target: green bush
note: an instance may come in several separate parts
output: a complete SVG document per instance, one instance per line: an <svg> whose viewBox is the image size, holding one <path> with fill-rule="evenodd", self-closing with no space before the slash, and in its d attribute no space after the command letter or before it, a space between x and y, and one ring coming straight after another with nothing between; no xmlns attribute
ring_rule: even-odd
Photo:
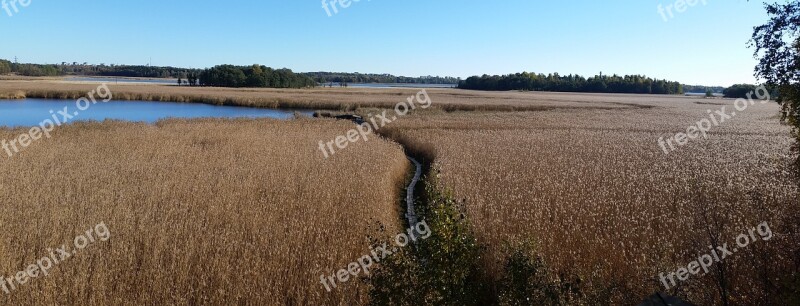
<svg viewBox="0 0 800 306"><path fill-rule="evenodd" d="M507 259L505 265L505 275L501 281L500 290L500 305L565 305L568 303L563 302L561 297L570 294L563 294L568 293L578 287L568 282L562 284L551 279L549 272L542 258L537 256L533 257L523 248L516 248ZM580 284L579 280L576 285Z"/></svg>
<svg viewBox="0 0 800 306"><path fill-rule="evenodd" d="M417 208L430 228L431 234L427 239L419 240L412 246L383 260L380 267L375 270L370 280L372 284L371 301L372 305L480 305L493 304L487 283L478 264L483 250L478 244L463 213L459 209L458 204L449 193L439 191L431 184L426 184L426 204Z"/></svg>
<svg viewBox="0 0 800 306"><path fill-rule="evenodd" d="M463 203L458 203L449 192L440 191L430 181L426 181L425 204L417 206L418 211L430 228L430 237L416 242L382 260L379 266L373 270L369 281L371 285L371 305L455 305L459 306L478 305L609 305L614 287L590 281L596 277L590 275L588 284L579 277L568 273L554 274L536 253L531 243L511 247L504 265L505 270L500 281L491 279L482 267L482 258L485 248L478 243L464 213ZM378 240L371 238L374 245L381 245Z"/></svg>

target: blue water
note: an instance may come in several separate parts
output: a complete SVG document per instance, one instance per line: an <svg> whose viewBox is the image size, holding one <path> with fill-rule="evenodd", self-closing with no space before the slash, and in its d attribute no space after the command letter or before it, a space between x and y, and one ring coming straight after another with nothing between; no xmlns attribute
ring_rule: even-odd
<svg viewBox="0 0 800 306"><path fill-rule="evenodd" d="M113 84L114 83L137 83L160 84L173 85L177 84L177 79L147 79L104 77L70 77L65 79L65 81L76 82L105 83ZM348 83L348 87L357 88L379 88L383 89L394 88L453 88L457 86L457 84L421 84L399 83ZM327 83L320 85L323 87L327 87L331 83ZM339 87L339 83L333 83L333 87Z"/></svg>
<svg viewBox="0 0 800 306"><path fill-rule="evenodd" d="M106 83L110 84L119 83L137 83L160 84L166 84L173 85L177 84L177 79L142 79L126 78L104 77L70 77L64 79L65 81L74 82Z"/></svg>
<svg viewBox="0 0 800 306"><path fill-rule="evenodd" d="M380 88L384 89L391 88L426 88L453 88L457 86L457 84L419 84L397 83L347 83L348 87L355 88ZM333 88L339 87L339 83L333 83ZM323 87L328 87L329 83L325 83Z"/></svg>
<svg viewBox="0 0 800 306"><path fill-rule="evenodd" d="M286 119L292 118L295 112L310 116L314 112L310 110L294 110L266 109L230 106L220 106L192 103L150 102L136 101L118 101L114 100L104 103L100 100L83 110L79 110L75 100L33 99L26 99L22 100L0 100L0 126L13 127L25 127L37 125L46 119L52 119L54 113L59 120L68 122L91 120L101 121L107 119L112 119L153 123L161 119L168 118L236 118L240 117ZM58 112L64 113L74 118L67 118Z"/></svg>

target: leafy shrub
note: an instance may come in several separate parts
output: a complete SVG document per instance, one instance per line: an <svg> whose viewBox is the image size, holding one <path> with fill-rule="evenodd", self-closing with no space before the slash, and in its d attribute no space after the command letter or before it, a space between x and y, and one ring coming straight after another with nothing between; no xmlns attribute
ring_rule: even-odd
<svg viewBox="0 0 800 306"><path fill-rule="evenodd" d="M492 296L479 266L482 250L470 229L464 214L460 212L458 204L449 193L438 190L430 184L426 184L427 204L418 208L431 230L431 236L424 240L418 240L414 246L408 246L406 250L386 258L372 276L371 303L375 305L483 305L493 303L486 300Z"/></svg>
<svg viewBox="0 0 800 306"><path fill-rule="evenodd" d="M557 274L550 270L540 256L536 255L530 243L512 247L505 262L503 277L498 281L490 278L481 262L486 247L479 244L469 226L469 222L463 212L463 204L455 200L449 192L439 190L427 181L425 198L428 203L418 207L430 229L432 235L424 240L418 240L416 244L383 260L370 279L372 305L522 305L601 305L608 304L613 287L600 286L600 291L583 282L581 277L568 273ZM379 245L378 241L373 239L374 244Z"/></svg>
<svg viewBox="0 0 800 306"><path fill-rule="evenodd" d="M568 299L562 298L577 294L580 279L574 282L552 279L543 259L539 256L532 256L523 248L516 248L507 259L505 265L505 275L501 281L500 294L500 305L568 305Z"/></svg>

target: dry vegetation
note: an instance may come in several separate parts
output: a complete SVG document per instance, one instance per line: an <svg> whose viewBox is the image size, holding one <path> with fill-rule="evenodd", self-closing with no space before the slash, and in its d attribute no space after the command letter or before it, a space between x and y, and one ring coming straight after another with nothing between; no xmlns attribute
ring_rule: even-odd
<svg viewBox="0 0 800 306"><path fill-rule="evenodd" d="M361 107L391 107L413 94L417 93L418 89L365 89L343 88L289 89L239 89L225 88L172 86L145 84L121 84L108 83L116 100L131 100L193 102L212 104L245 106L269 108L287 108L351 110ZM665 98L657 96L642 96L637 98L621 95L591 96L587 94L588 100L576 101L565 99L568 95L556 93L532 95L528 93L516 92L493 93L447 89L428 89L429 93L438 97L434 107L446 110L539 110L575 107L589 107L599 109L609 109L625 107L642 99L657 103ZM16 97L77 99L96 87L97 83L85 83L50 80L0 80L0 98L11 98Z"/></svg>
<svg viewBox="0 0 800 306"><path fill-rule="evenodd" d="M43 141L0 165L2 186L0 223L8 230L0 234L0 272L9 275L41 255L47 247L61 246L87 227L105 220L113 238L60 267L51 276L33 281L4 301L12 303L147 304L162 303L357 304L366 302L364 285L350 280L349 287L330 295L323 294L318 279L364 253L366 228L375 220L398 228L397 184L408 168L399 146L384 141L359 143L323 162L315 142L341 134L352 126L345 121L168 121L155 126L123 123L79 124L60 128L51 140ZM777 237L756 243L725 261L726 275L693 276L675 293L701 305L721 302L717 284L725 279L733 304L755 304L765 300L800 266L799 192L787 167L791 159L788 127L779 125L776 105L757 105L713 130L709 140L695 140L667 156L658 148L657 137L670 136L732 101L682 97L509 92L493 93L430 89L434 108L395 121L381 131L416 153L431 158L444 186L466 202L468 216L480 242L489 247L483 265L499 279L505 244L531 240L554 273L578 274L588 289L618 304L635 304L661 288L657 274L676 270L706 252L711 237L730 243L739 234L766 220ZM392 106L417 91L413 89L315 89L295 90L196 88L150 85L111 85L116 99L168 100L263 107L289 107L343 110ZM0 96L76 98L97 85L52 81L0 81ZM0 136L9 139L22 131L1 131Z"/></svg>
<svg viewBox="0 0 800 306"><path fill-rule="evenodd" d="M636 304L647 296L663 289L658 279L659 273L674 271L707 252L711 236L732 245L736 236L767 220L777 236L768 242L758 241L725 261L726 275L692 276L676 293L698 304L719 304L721 299L717 285L723 278L728 284L730 299L736 305L758 304L775 295L785 278L797 273L800 248L798 189L786 167L791 162L789 128L778 123L777 105L757 105L713 130L709 140L696 140L669 155L663 153L656 142L658 138L686 130L687 126L707 116L706 109L717 110L733 101L675 97L663 99L652 108L630 108L618 110L562 109L538 112L494 113L428 113L404 118L391 125L388 134L419 154L434 158L443 186L452 189L458 198L466 201L467 212L479 241L489 246L489 254L484 263L496 279L502 268L505 244L533 240L539 252L555 272L579 275L591 292L617 304ZM604 95L575 95L565 98L574 101L612 98Z"/></svg>
<svg viewBox="0 0 800 306"><path fill-rule="evenodd" d="M363 304L366 300L365 284L354 280L333 294L325 292L318 278L344 266L369 251L365 237L379 220L396 233L400 224L397 196L409 166L399 145L379 140L354 144L325 161L315 147L318 140L338 136L351 127L350 123L324 120L233 120L174 121L150 125L117 122L81 123L60 127L50 140L41 140L12 158L0 161L0 225L0 275L8 277L47 254L47 249L71 243L73 238L103 220L111 232L111 240L90 245L84 252L54 268L49 276L33 279L9 295L0 292L0 305L154 305L159 304L340 305ZM10 139L24 131L0 129L0 139Z"/></svg>

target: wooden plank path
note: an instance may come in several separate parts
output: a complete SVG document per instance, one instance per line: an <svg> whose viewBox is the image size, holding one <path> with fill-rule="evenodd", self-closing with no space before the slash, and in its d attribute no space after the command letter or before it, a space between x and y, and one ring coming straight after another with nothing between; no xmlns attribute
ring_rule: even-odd
<svg viewBox="0 0 800 306"><path fill-rule="evenodd" d="M406 216L408 220L410 226L415 226L418 222L418 218L415 212L414 205L414 192L417 184L421 177L422 167L420 163L412 157L407 155L407 157L415 166L415 172L414 176L407 189L406 200L407 209Z"/></svg>

